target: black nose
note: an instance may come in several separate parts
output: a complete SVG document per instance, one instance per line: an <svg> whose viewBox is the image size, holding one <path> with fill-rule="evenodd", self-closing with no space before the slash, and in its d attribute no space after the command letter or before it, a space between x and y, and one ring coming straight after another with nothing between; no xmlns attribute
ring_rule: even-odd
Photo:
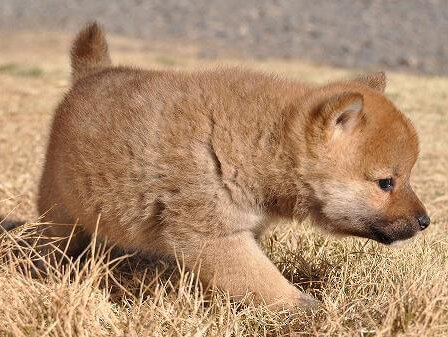
<svg viewBox="0 0 448 337"><path fill-rule="evenodd" d="M422 230L426 229L430 224L430 218L426 215L420 215L422 216L418 216L417 219L421 229Z"/></svg>

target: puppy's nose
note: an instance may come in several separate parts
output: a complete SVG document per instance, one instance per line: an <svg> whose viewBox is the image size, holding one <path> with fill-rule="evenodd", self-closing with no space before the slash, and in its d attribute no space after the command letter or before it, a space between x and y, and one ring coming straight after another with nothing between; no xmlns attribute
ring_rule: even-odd
<svg viewBox="0 0 448 337"><path fill-rule="evenodd" d="M430 218L426 215L420 215L422 216L418 216L417 219L421 229L422 230L426 229L430 224Z"/></svg>

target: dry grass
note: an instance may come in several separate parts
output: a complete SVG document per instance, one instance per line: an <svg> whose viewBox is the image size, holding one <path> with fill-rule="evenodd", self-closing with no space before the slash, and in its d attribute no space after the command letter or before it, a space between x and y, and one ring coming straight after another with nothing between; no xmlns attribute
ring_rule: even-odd
<svg viewBox="0 0 448 337"><path fill-rule="evenodd" d="M262 307L246 306L232 302L223 294L203 290L194 273L187 272L173 262L123 255L103 249L98 245L80 260L51 271L43 278L32 271L31 250L17 251L17 242L34 232L31 224L0 236L0 336L254 336L273 335L352 336L446 336L448 332L448 155L448 78L423 78L400 74L390 74L388 94L413 120L420 134L421 156L414 170L414 187L427 206L434 223L429 230L403 248L393 249L363 240L348 238L340 240L323 236L306 224L287 224L278 227L263 238L262 245L267 253L288 278L323 301L323 311L311 317L301 314L275 314ZM54 106L68 87L69 72L67 58L68 38L60 35L0 34L1 47L0 60L0 214L35 222L34 198L49 123ZM137 64L147 67L193 69L211 65L194 58L194 49L169 51L161 45L156 52L140 42L116 38L112 40L113 57L121 63ZM307 80L323 81L349 73L343 71L305 64L272 62L259 63L245 61L244 65Z"/></svg>

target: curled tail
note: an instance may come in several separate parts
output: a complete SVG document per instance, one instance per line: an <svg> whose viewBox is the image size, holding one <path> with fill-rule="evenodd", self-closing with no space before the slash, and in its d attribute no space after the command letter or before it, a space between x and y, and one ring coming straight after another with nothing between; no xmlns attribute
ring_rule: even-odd
<svg viewBox="0 0 448 337"><path fill-rule="evenodd" d="M103 68L111 65L111 60L109 55L107 42L103 31L100 25L95 22L89 24L82 30L78 34L72 46L71 53L71 58L72 76L74 81L89 74L100 70Z"/></svg>

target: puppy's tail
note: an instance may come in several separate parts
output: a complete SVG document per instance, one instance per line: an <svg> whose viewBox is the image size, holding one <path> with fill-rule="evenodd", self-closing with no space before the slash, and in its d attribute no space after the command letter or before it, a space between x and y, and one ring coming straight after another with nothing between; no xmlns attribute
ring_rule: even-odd
<svg viewBox="0 0 448 337"><path fill-rule="evenodd" d="M71 53L71 63L73 80L75 81L87 75L98 71L106 67L111 65L111 61L108 50L108 45L103 31L100 25L95 22L89 24L82 30L78 34L72 46Z"/></svg>

